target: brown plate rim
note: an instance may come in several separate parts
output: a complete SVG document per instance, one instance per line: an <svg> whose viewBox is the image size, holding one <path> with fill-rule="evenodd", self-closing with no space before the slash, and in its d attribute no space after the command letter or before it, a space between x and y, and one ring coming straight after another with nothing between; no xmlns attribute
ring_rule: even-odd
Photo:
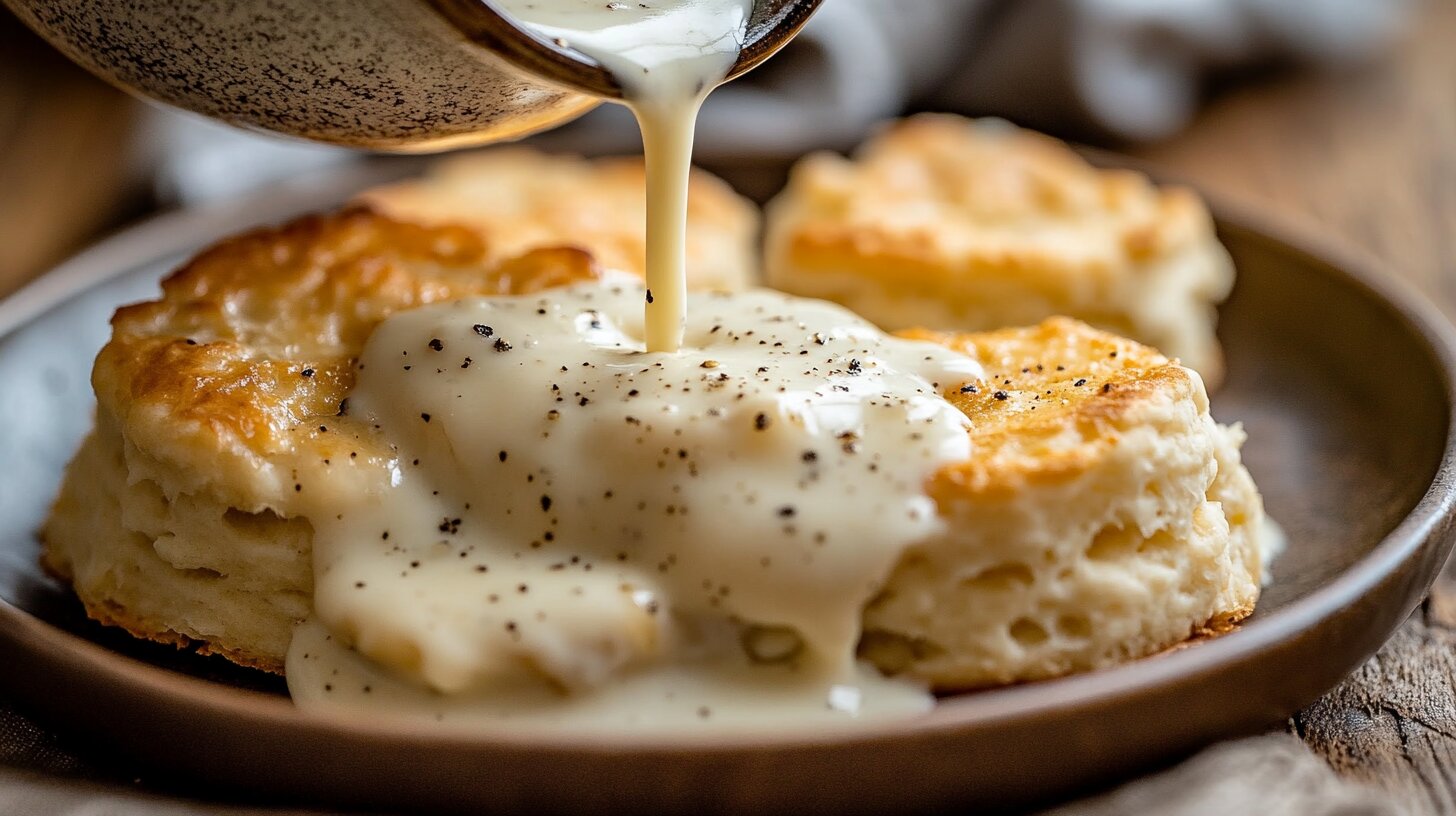
<svg viewBox="0 0 1456 816"><path fill-rule="evenodd" d="M213 709L257 727L367 742L406 742L422 750L475 750L497 748L583 754L730 755L759 750L849 746L940 734L1109 703L1176 682L1190 682L1235 663L1254 660L1362 598L1414 556L1456 516L1456 332L1430 301L1404 282L1378 271L1378 263L1328 237L1207 194L1218 225L1234 229L1323 267L1392 308L1438 362L1448 409L1448 431L1440 463L1424 496L1394 530L1361 559L1323 587L1225 636L1164 655L1096 672L948 698L928 714L913 719L872 723L816 734L602 735L458 734L410 723L380 722L301 712L283 698L183 675L120 654L51 626L0 598L0 636L25 652L44 653L67 669L106 678L120 693L148 696L165 693L175 706ZM357 189L407 175L419 167L413 160L386 160L306 175L215 206L156 215L99 242L0 303L0 339L72 296L137 268L197 248L248 223L276 221L298 212L335 205ZM1442 561L1452 543L1443 541Z"/></svg>

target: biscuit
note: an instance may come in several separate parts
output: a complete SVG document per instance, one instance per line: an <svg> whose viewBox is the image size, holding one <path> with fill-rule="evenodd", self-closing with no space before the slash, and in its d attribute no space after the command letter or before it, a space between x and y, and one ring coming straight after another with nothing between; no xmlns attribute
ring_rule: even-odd
<svg viewBox="0 0 1456 816"><path fill-rule="evenodd" d="M1062 142L994 120L974 121L946 115L921 115L894 124L864 145L852 159L825 153L805 157L794 169L788 186L767 208L765 271L767 284L791 293L837 301L890 331L919 326L958 331L980 331L1032 323L1062 314L1153 346L1200 372L1211 386L1222 377L1221 352L1214 333L1215 305L1226 297L1233 283L1233 264L1215 236L1210 215L1195 193L1178 187L1158 188L1134 171L1094 169Z"/></svg>
<svg viewBox="0 0 1456 816"><path fill-rule="evenodd" d="M354 381L353 359L376 324L393 311L469 296L522 293L597 277L592 257L576 249L539 249L496 262L479 234L462 226L422 227L355 209L234 237L203 253L164 281L162 299L121 308L112 320L113 336L98 357L91 377L97 400L97 427L70 466L43 537L46 567L71 583L92 617L143 637L216 652L242 664L279 672L293 625L308 613L312 595L311 526L297 511L302 483L354 490L390 461L389 445L356 419L338 415Z"/></svg>
<svg viewBox="0 0 1456 816"><path fill-rule="evenodd" d="M549 155L521 147L491 149L437 161L423 177L362 192L358 201L394 218L425 224L462 224L479 230L492 248L492 258L504 258L542 246L575 246L590 252L603 266L645 276L645 171L642 159L621 157L591 160L573 156ZM686 254L691 288L732 291L748 287L757 276L759 212L756 206L736 194L728 184L703 170L694 169L690 181Z"/></svg>
<svg viewBox="0 0 1456 816"><path fill-rule="evenodd" d="M357 491L391 465L390 444L373 427L340 409L353 384L355 359L374 326L396 310L469 296L530 291L598 276L590 256L576 249L538 249L518 258L493 262L478 232L459 226L423 227L356 210L244 235L201 255L165 282L161 299L120 309L92 377L98 400L98 425L71 466L44 534L46 564L70 583L92 616L146 638L188 646L270 671L280 671L293 625L310 612L312 531L301 490ZM887 671L919 677L939 689L969 688L1095 668L1169 647L1201 632L1224 628L1250 612L1259 592L1261 500L1238 458L1239 431L1213 422L1200 376L1144 347L1064 318L1033 327L982 334L914 333L977 357L989 374L985 381L946 396L970 418L974 458L936 472L926 487L946 522L944 533L909 550L865 612L862 655Z"/></svg>
<svg viewBox="0 0 1456 816"><path fill-rule="evenodd" d="M865 612L861 654L888 672L908 672L942 690L974 688L1101 668L1162 650L1195 634L1224 630L1251 612L1260 592L1263 510L1261 498L1239 456L1243 431L1214 422L1200 376L1145 347L1062 317L1032 327L979 334L905 333L963 351L983 363L988 381L973 392L948 396L972 420L973 458L937 473L928 488L946 522L944 535L910 549Z"/></svg>

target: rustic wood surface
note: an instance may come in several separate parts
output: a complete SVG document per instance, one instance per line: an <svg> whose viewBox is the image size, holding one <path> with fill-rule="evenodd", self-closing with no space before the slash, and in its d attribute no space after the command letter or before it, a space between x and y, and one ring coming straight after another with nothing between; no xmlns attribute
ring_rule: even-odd
<svg viewBox="0 0 1456 816"><path fill-rule="evenodd" d="M1242 88L1214 101L1190 130L1170 142L1130 151L1149 162L1210 191L1339 236L1430 296L1449 316L1456 317L1456 2L1437 0L1427 6L1409 42L1372 68L1330 74L1302 74ZM1342 774L1389 791L1415 814L1456 813L1456 570L1451 565L1424 605L1375 658L1292 722L1289 727Z"/></svg>
<svg viewBox="0 0 1456 816"><path fill-rule="evenodd" d="M1222 93L1187 132L1168 142L1128 151L1212 192L1339 235L1427 293L1449 315L1456 316L1456 1L1434 0L1408 43L1374 66L1334 73L1290 72ZM131 196L122 167L124 136L136 121L136 105L49 55L14 29L13 20L0 20L0 276L2 295L108 224ZM1413 813L1456 813L1456 572L1450 568L1429 599L1381 652L1330 694L1292 720L1289 729L1342 775L1384 789Z"/></svg>
<svg viewBox="0 0 1456 816"><path fill-rule="evenodd" d="M1298 73L1249 85L1215 99L1190 129L1166 143L1127 151L1209 191L1318 227L1376 256L1393 273L1418 285L1450 315L1456 315L1456 1L1436 0L1427 4L1407 42L1376 63L1342 71Z"/></svg>

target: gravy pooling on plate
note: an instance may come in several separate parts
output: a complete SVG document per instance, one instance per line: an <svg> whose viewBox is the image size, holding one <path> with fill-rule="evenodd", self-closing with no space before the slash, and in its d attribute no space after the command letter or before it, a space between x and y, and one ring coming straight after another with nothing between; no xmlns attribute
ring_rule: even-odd
<svg viewBox="0 0 1456 816"><path fill-rule="evenodd" d="M606 287L594 283L534 296L466 300L403 312L385 321L367 341L349 414L374 424L398 449L389 484L375 485L349 507L327 506L307 514L314 520L315 618L297 633L286 662L290 691L302 706L361 705L450 719L526 721L536 727L684 726L705 721L760 726L926 709L930 700L922 686L878 677L854 663L861 611L908 547L938 532L944 523L923 488L931 473L970 454L966 418L940 394L983 377L974 360L940 346L890 337L839 307L764 291L694 298L683 351L667 354L646 351L640 307L645 289L635 281Z"/></svg>

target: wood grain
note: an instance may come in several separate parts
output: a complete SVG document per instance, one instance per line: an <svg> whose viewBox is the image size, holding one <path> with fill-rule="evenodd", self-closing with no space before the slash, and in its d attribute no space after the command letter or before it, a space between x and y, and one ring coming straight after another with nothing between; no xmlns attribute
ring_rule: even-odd
<svg viewBox="0 0 1456 816"><path fill-rule="evenodd" d="M1440 0L1425 6L1409 41L1376 64L1345 72L1297 75L1240 89L1214 101L1190 130L1169 142L1132 151L1141 158L1210 191L1339 236L1427 294L1449 316L1456 316L1456 2ZM1456 573L1451 567L1423 606L1378 655L1328 695L1292 720L1291 729L1340 773L1385 790L1416 814L1456 813Z"/></svg>
<svg viewBox="0 0 1456 816"><path fill-rule="evenodd" d="M1329 694L1294 718L1290 727L1341 774L1387 791L1415 814L1456 814L1456 578L1447 571L1428 599L1380 653Z"/></svg>

